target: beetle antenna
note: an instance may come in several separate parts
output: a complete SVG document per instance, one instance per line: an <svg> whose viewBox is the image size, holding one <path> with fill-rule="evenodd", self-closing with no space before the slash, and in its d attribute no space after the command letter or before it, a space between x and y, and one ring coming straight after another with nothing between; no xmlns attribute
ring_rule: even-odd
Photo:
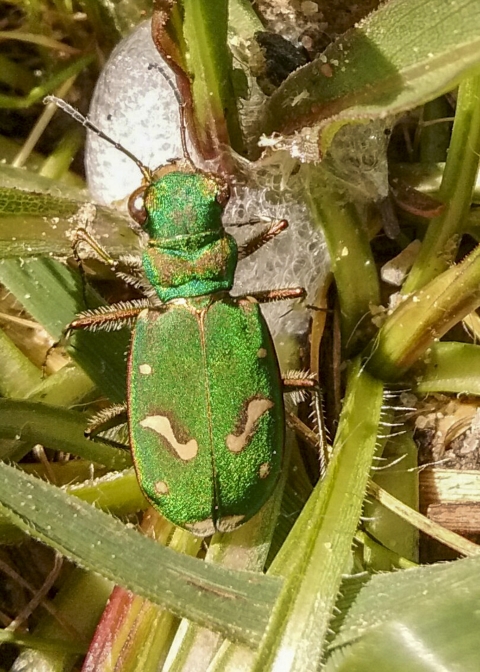
<svg viewBox="0 0 480 672"><path fill-rule="evenodd" d="M152 67L160 72L170 87L176 99L179 108L180 128L180 133L182 150L185 160L195 169L195 165L188 149L187 140L187 135L186 116L185 112L186 108L186 104L177 87L172 73L168 70L164 70L156 64L151 64Z"/></svg>
<svg viewBox="0 0 480 672"><path fill-rule="evenodd" d="M108 142L134 162L140 169L144 177L148 182L152 182L152 171L127 149L100 130L94 123L65 101L55 96L49 95L44 98L43 103L48 104L52 103L86 128L92 131L100 137Z"/></svg>

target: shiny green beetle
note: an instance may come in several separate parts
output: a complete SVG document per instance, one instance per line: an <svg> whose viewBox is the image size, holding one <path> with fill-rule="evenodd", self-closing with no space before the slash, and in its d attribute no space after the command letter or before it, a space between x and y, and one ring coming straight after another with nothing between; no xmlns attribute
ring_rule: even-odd
<svg viewBox="0 0 480 672"><path fill-rule="evenodd" d="M304 290L296 288L257 293L239 298L230 295L239 253L235 240L222 225L222 214L229 197L228 183L218 175L198 170L188 161L175 162L152 173L122 148L140 166L148 184L130 197L130 213L149 238L141 262L131 269L134 285L143 276L147 299L82 313L66 329L115 329L133 322L133 335L128 361L128 392L127 407L130 442L139 484L148 500L171 522L201 537L234 530L257 513L271 495L282 468L285 425L282 382L272 340L258 304L263 301L304 297ZM241 256L249 255L287 226L285 219L275 223L240 249ZM85 231L83 237L110 263L115 263ZM303 381L295 379L290 385L301 388Z"/></svg>
<svg viewBox="0 0 480 672"><path fill-rule="evenodd" d="M200 536L233 530L253 516L271 495L282 466L284 431L284 416L281 380L271 338L257 303L247 298L233 298L229 295L237 262L237 246L233 237L224 231L221 215L229 194L226 185L218 177L197 171L190 173L174 169L146 188L145 196L146 219L143 226L149 237L148 247L143 256L145 273L161 303L160 308L142 311L136 321L129 360L129 378L128 411L131 445L139 481L148 499L171 521Z"/></svg>
<svg viewBox="0 0 480 672"><path fill-rule="evenodd" d="M147 187L144 198L147 216L143 226L149 237L148 247L143 256L145 273L161 303L160 307L143 311L136 322L129 359L128 411L131 446L139 481L148 499L171 521L200 536L233 530L254 515L271 495L281 469L284 437L284 415L281 380L271 338L257 303L247 298L233 298L229 295L237 261L237 246L233 237L225 232L220 218L228 196L226 186L218 177L198 171L191 173L174 170Z"/></svg>

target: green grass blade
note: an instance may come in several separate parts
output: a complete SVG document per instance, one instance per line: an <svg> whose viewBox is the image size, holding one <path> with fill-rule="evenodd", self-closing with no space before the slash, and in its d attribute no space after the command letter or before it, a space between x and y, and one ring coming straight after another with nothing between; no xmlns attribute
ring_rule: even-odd
<svg viewBox="0 0 480 672"><path fill-rule="evenodd" d="M446 206L442 213L430 221L420 252L401 291L406 295L418 289L447 269L455 260L461 240L461 235L466 227L466 221L471 205L473 191L476 181L479 165L480 141L480 107L478 103L480 92L480 76L463 80L460 85L451 140L439 193L439 198Z"/></svg>
<svg viewBox="0 0 480 672"><path fill-rule="evenodd" d="M65 194L61 196L58 182L18 169L7 170L4 166L0 176L0 258L53 257L72 257L72 236L75 230L76 223L83 210L88 207L94 216L91 229L98 240L108 239L108 251L115 258L124 253L140 253L140 239L129 226L129 220L124 216L108 208L91 204L82 191L65 187Z"/></svg>
<svg viewBox="0 0 480 672"><path fill-rule="evenodd" d="M31 260L24 263L7 258L0 265L0 281L6 286L25 308L48 332L57 342L61 337L63 329L74 319L78 312L86 308L83 297L82 281L79 275L57 261L41 259ZM129 343L129 334L126 329L110 333L91 333L84 331L77 332L70 341L67 348L72 357L112 402L124 402L126 394L125 354ZM85 290L89 309L105 303L88 285Z"/></svg>
<svg viewBox="0 0 480 672"><path fill-rule="evenodd" d="M56 450L67 452L114 469L123 469L131 465L131 459L129 451L116 448L92 441L84 437L84 431L86 427L86 420L84 415L74 411L54 406L28 401L0 399L0 434L1 438L14 439L32 444L40 444Z"/></svg>
<svg viewBox="0 0 480 672"><path fill-rule="evenodd" d="M480 247L477 247L460 263L441 274L418 291L406 298L386 320L368 351L368 361L366 365L372 374L383 380L399 380L437 339L441 338L447 331L480 305Z"/></svg>
<svg viewBox="0 0 480 672"><path fill-rule="evenodd" d="M95 60L93 55L88 55L80 58L66 66L60 69L41 84L31 89L27 95L23 96L0 94L0 108L9 109L24 109L29 107L35 103L40 101L48 94L54 91L62 84L72 77L76 76Z"/></svg>
<svg viewBox="0 0 480 672"><path fill-rule="evenodd" d="M438 392L467 395L480 395L480 346L470 343L448 342L433 343L424 359L415 369L415 391L424 394L433 394Z"/></svg>
<svg viewBox="0 0 480 672"><path fill-rule="evenodd" d="M429 672L434 669L450 670L457 669L467 672L477 672L479 661L478 641L480 589L478 579L480 558L476 557L457 561L373 576L358 593L346 616L339 634L330 645L331 654L325 668L326 672L368 672L376 670ZM341 599L338 607L344 611Z"/></svg>
<svg viewBox="0 0 480 672"><path fill-rule="evenodd" d="M394 0L387 3L327 48L321 58L305 66L291 76L269 100L266 112L265 131L291 134L305 126L321 122L320 153L324 154L336 132L346 123L358 123L399 114L418 106L454 88L465 74L480 64L480 6L477 0L468 0L459 4L451 0Z"/></svg>
<svg viewBox="0 0 480 672"><path fill-rule="evenodd" d="M0 464L0 502L4 515L25 532L54 548L73 561L110 579L176 614L223 633L227 637L255 647L260 640L282 581L277 578L251 573L238 573L178 554L141 535L112 517L45 483L4 464Z"/></svg>
<svg viewBox="0 0 480 672"><path fill-rule="evenodd" d="M330 621L343 575L351 565L351 548L360 517L369 473L377 445L377 436L383 400L383 385L361 369L358 361L351 366L345 401L331 459L325 477L315 488L285 543L270 567L269 574L285 576L285 582L275 606L253 668L257 672L267 670L283 661L288 661L282 669L289 672L313 672L317 670L323 654Z"/></svg>

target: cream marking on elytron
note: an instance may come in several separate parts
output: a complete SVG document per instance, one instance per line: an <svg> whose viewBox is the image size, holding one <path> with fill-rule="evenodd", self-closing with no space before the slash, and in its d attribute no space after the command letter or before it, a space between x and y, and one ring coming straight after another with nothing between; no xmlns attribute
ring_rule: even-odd
<svg viewBox="0 0 480 672"><path fill-rule="evenodd" d="M139 366L139 370L141 374L146 375L150 375L152 372L152 367L148 364L142 364Z"/></svg>
<svg viewBox="0 0 480 672"><path fill-rule="evenodd" d="M246 421L244 431L239 435L229 434L226 439L227 448L234 453L239 453L247 446L253 429L261 416L274 406L274 403L269 399L260 399L256 398L251 400L248 405Z"/></svg>
<svg viewBox="0 0 480 672"><path fill-rule="evenodd" d="M259 470L259 476L262 480L263 479L267 478L270 472L271 465L267 462L266 462L262 464L261 463Z"/></svg>
<svg viewBox="0 0 480 672"><path fill-rule="evenodd" d="M167 483L164 481L157 481L155 484L155 490L157 494L161 495L165 495L169 494L169 489Z"/></svg>
<svg viewBox="0 0 480 672"><path fill-rule="evenodd" d="M151 429L161 435L168 441L172 448L183 461L188 461L196 457L198 450L198 444L195 439L191 439L185 444L178 442L174 434L170 421L166 416L156 415L148 416L143 420L139 422L142 427Z"/></svg>

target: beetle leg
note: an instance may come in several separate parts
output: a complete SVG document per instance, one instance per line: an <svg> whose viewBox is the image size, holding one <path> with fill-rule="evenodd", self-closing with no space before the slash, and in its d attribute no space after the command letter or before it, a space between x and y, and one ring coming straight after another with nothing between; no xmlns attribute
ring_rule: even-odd
<svg viewBox="0 0 480 672"><path fill-rule="evenodd" d="M286 411L286 422L288 427L289 427L297 434L311 447L318 452L320 442L317 433L311 429L290 411Z"/></svg>
<svg viewBox="0 0 480 672"><path fill-rule="evenodd" d="M258 303L264 303L284 300L293 299L303 299L306 295L306 290L303 288L290 288L271 290L255 291L242 296L236 296L235 299L240 300L242 299L253 300Z"/></svg>
<svg viewBox="0 0 480 672"><path fill-rule="evenodd" d="M316 432L312 430L308 427L295 416L287 410L286 417L287 424L303 439L318 451L318 455L320 471L320 477L324 476L329 459L331 451L328 441L328 431L325 424L322 393L319 384L312 375L306 377L304 372L297 372L303 377L294 377L295 372L289 372L288 377L282 380L285 393L293 393L294 403L298 403L304 400L306 393L310 394L313 413L313 420Z"/></svg>
<svg viewBox="0 0 480 672"><path fill-rule="evenodd" d="M238 251L238 259L240 260L244 259L256 251L265 244L282 232L288 227L288 223L284 218L273 222L270 226L259 234L253 237L240 247Z"/></svg>
<svg viewBox="0 0 480 672"><path fill-rule="evenodd" d="M72 249L74 258L77 263L79 272L81 277L83 301L88 305L86 291L86 276L83 263L85 259L89 258L87 254L83 256L80 253L80 246L82 243L87 245L93 252L89 257L95 259L99 259L108 266L115 270L116 263L102 246L87 229L85 225L80 225L76 227L72 236Z"/></svg>
<svg viewBox="0 0 480 672"><path fill-rule="evenodd" d="M282 381L284 388L284 393L310 391L318 389L319 387L315 374L308 373L307 371L288 371L284 377L282 377Z"/></svg>
<svg viewBox="0 0 480 672"><path fill-rule="evenodd" d="M320 478L324 478L331 452L331 447L328 442L327 434L324 428L316 432L303 423L298 417L288 410L286 413L286 420L287 426L291 428L303 441L317 452L319 463Z"/></svg>
<svg viewBox="0 0 480 672"><path fill-rule="evenodd" d="M73 243L73 248L74 256L81 269L83 258L79 254L79 244L84 243L88 245L94 253L93 258L98 258L115 271L116 275L125 279L134 278L139 278L144 276L141 256L129 254L120 256L118 261L114 260L100 243L83 227L78 227L75 231ZM133 285L133 280L128 283Z"/></svg>
<svg viewBox="0 0 480 672"><path fill-rule="evenodd" d="M228 229L229 228L241 228L251 226L255 226L259 224L263 224L276 222L281 221L271 217L260 215L249 218L248 220L237 222L224 222L224 227Z"/></svg>
<svg viewBox="0 0 480 672"><path fill-rule="evenodd" d="M64 338L68 338L71 332L78 330L82 330L95 331L99 330L112 331L118 330L126 326L133 326L141 312L150 307L150 302L146 299L139 299L127 302L122 302L108 306L103 306L96 309L82 312L67 326L64 332Z"/></svg>
<svg viewBox="0 0 480 672"><path fill-rule="evenodd" d="M117 270L130 274L130 275L139 277L144 275L143 264L141 255L126 254L119 257L117 267L122 267Z"/></svg>
<svg viewBox="0 0 480 672"><path fill-rule="evenodd" d="M132 327L135 323L139 314L144 310L151 307L151 302L147 299L139 299L128 302L122 302L115 304L81 312L77 316L71 323L67 325L62 334L61 338L50 346L47 351L42 366L43 374L45 377L46 364L51 353L55 349L60 346L65 346L72 332L76 330L98 331L96 330L113 331L119 330L125 326Z"/></svg>
<svg viewBox="0 0 480 672"><path fill-rule="evenodd" d="M120 256L118 261L114 260L100 243L83 227L80 227L75 230L75 237L73 243L73 248L74 256L81 270L83 260L79 253L78 248L81 243L85 243L91 248L94 253L93 258L98 258L113 270L117 276L123 279L128 284L136 286L144 276L141 256L129 254Z"/></svg>
<svg viewBox="0 0 480 672"><path fill-rule="evenodd" d="M87 244L95 254L94 253L94 258L99 258L108 266L115 268L116 264L115 260L111 257L102 245L83 227L77 227L75 230L73 242L73 250L76 261L81 265L82 259L79 253L79 247L81 243Z"/></svg>
<svg viewBox="0 0 480 672"><path fill-rule="evenodd" d="M99 433L120 425L127 423L127 408L126 404L116 404L102 410L90 418L86 429L84 433L87 438L95 438Z"/></svg>
<svg viewBox="0 0 480 672"><path fill-rule="evenodd" d="M116 276L122 280L128 285L133 287L141 292L143 295L148 297L153 294L151 285L145 275L143 267L142 257L140 256L128 254L120 256L117 263L115 271Z"/></svg>

